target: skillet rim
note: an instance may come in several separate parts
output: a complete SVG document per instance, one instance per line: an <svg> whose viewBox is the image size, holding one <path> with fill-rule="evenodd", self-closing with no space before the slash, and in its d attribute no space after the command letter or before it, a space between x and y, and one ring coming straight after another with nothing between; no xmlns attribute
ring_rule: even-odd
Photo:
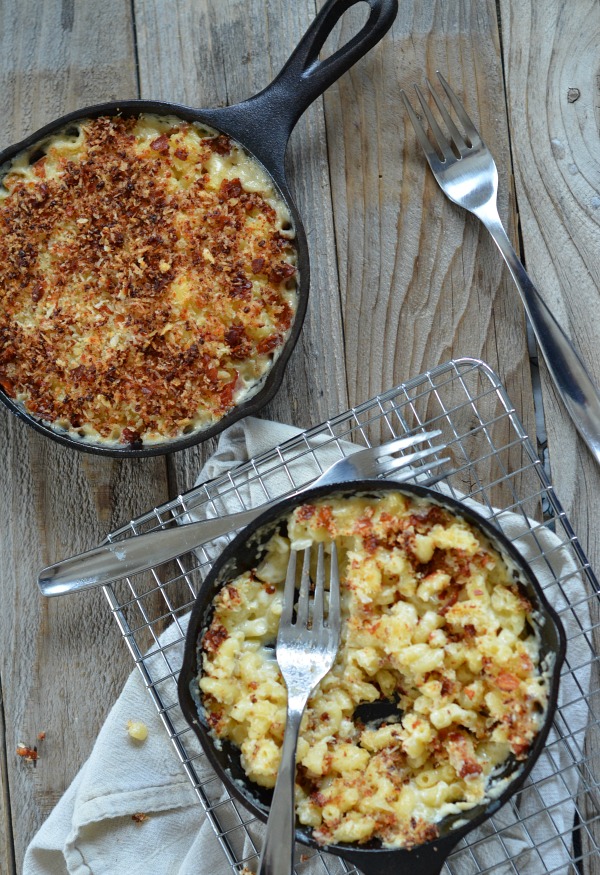
<svg viewBox="0 0 600 875"><path fill-rule="evenodd" d="M245 528L229 543L218 557L200 587L191 612L185 642L183 661L178 680L178 696L181 709L188 724L193 730L217 775L234 797L266 824L269 811L251 797L253 782L233 779L217 757L214 740L203 724L191 688L197 677L197 645L215 596L227 578L220 580L239 554L240 549L255 536L265 537L292 508L306 501L331 495L351 495L390 491L398 491L425 498L443 506L475 525L492 541L493 545L512 560L529 591L533 592L542 623L535 625L542 638L545 629L554 639L554 645L549 644L547 654L554 656L554 664L546 670L550 675L546 715L525 760L517 766L514 776L498 796L452 819L466 821L463 825L452 828L437 838L408 849L345 843L321 845L312 838L309 828L296 826L295 841L352 861L360 868L370 866L373 858L380 872L396 872L394 866L417 861L425 866L424 872L438 872L448 855L460 839L486 821L520 790L542 752L557 710L561 671L566 656L566 635L560 618L550 603L530 566L499 527L461 501L436 490L413 483L398 483L391 480L363 480L317 487L289 497L269 508Z"/></svg>
<svg viewBox="0 0 600 875"><path fill-rule="evenodd" d="M175 438L146 445L104 445L80 439L54 428L27 411L0 387L0 401L13 415L39 433L62 445L91 455L123 459L162 456L202 444L246 416L255 415L274 398L281 386L289 359L300 337L305 320L310 290L310 257L306 233L302 219L287 182L284 166L279 165L277 153L273 155L273 165L269 166L235 135L237 109L242 119L247 111L243 104L208 109L196 108L185 104L135 98L94 104L70 112L46 124L17 143L9 146L0 153L0 181L7 169L6 165L21 153L36 146L52 135L77 122L106 115L132 117L146 113L165 116L175 116L187 121L200 123L228 136L261 166L290 212L297 256L297 305L293 321L287 337L256 391L215 423Z"/></svg>

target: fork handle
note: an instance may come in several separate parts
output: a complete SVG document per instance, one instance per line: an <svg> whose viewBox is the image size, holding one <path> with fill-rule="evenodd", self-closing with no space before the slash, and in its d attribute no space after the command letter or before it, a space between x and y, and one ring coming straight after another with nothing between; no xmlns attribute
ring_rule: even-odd
<svg viewBox="0 0 600 875"><path fill-rule="evenodd" d="M259 862L258 875L287 875L292 872L295 830L295 797L296 749L302 716L308 697L303 696L301 701L296 697L290 697L288 701L288 711L281 757L281 762L273 795L267 824L265 840Z"/></svg>
<svg viewBox="0 0 600 875"><path fill-rule="evenodd" d="M548 368L574 424L595 458L600 464L600 395L582 360L569 339L539 294L518 257L503 227L496 210L493 215L488 206L485 213L476 213L490 233L504 258L522 298L525 309Z"/></svg>

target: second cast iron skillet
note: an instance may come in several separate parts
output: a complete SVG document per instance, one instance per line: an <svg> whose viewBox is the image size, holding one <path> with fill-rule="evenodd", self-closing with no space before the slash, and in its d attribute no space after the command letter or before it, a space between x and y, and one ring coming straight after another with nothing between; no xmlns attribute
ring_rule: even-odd
<svg viewBox="0 0 600 875"><path fill-rule="evenodd" d="M241 103L223 108L197 109L173 103L144 100L128 100L99 104L72 112L56 120L0 153L0 172L16 156L78 121L101 116L135 116L145 113L161 116L176 116L186 121L205 124L235 140L263 165L289 209L294 227L298 257L298 307L290 332L276 360L259 391L210 427L197 430L187 435L144 447L134 445L110 446L83 441L53 429L29 414L0 388L0 399L13 413L42 433L67 446L101 455L118 457L149 456L180 450L208 439L242 417L255 413L271 399L279 387L286 363L298 339L306 311L309 288L309 256L305 231L287 183L284 161L287 144L294 126L307 107L357 61L379 42L392 24L397 12L398 0L328 0L322 8L279 74L263 91ZM363 2L370 7L370 15L360 31L328 58L319 61L319 54L327 38L341 17L349 8Z"/></svg>
<svg viewBox="0 0 600 875"><path fill-rule="evenodd" d="M500 796L460 814L448 816L438 824L440 836L410 850L384 848L378 840L362 845L340 843L322 848L313 840L311 829L297 824L296 841L340 856L368 875L406 875L413 872L423 875L439 875L446 859L460 839L496 812L523 784L544 746L556 710L560 671L565 656L566 638L559 618L547 601L529 566L499 529L464 504L430 489L411 484L399 484L392 481L370 480L334 487L318 487L287 499L269 509L246 528L226 547L202 585L191 613L179 683L179 701L185 717L199 739L213 767L230 792L265 823L267 819L272 791L261 787L248 779L241 765L239 749L227 741L219 741L218 746L209 730L199 698L197 681L200 665L199 642L205 629L211 624L214 597L229 580L255 566L257 555L275 531L281 530L285 519L295 506L326 496L375 495L391 490L428 499L467 521L484 534L515 571L515 575L534 607L540 642L540 664L546 667L549 675L548 705L543 723L524 762L509 757L500 777L509 779ZM382 715L361 713L364 722Z"/></svg>

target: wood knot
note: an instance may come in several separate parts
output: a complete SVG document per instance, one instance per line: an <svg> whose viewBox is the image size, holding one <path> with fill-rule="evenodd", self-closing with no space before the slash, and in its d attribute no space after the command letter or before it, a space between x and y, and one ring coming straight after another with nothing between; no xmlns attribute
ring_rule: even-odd
<svg viewBox="0 0 600 875"><path fill-rule="evenodd" d="M567 99L569 103L573 103L577 101L581 95L580 89L572 87L568 88L567 95Z"/></svg>

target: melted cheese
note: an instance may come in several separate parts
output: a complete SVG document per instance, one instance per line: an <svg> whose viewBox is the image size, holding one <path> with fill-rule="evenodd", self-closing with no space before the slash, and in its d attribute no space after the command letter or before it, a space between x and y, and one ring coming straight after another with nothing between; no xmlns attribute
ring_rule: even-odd
<svg viewBox="0 0 600 875"><path fill-rule="evenodd" d="M505 562L478 530L461 518L423 500L388 491L380 498L325 499L297 508L287 524L287 537L273 536L258 567L230 581L217 596L212 624L202 638L202 670L198 681L206 717L216 739L228 739L240 748L242 764L250 780L268 788L275 785L286 719L286 690L272 651L282 607L282 590L290 551L317 542L336 543L340 563L343 610L342 641L336 663L311 696L302 723L297 751L296 813L301 824L312 827L315 838L323 843L364 842L377 838L389 847L410 847L438 836L438 821L449 815L458 815L500 794L510 778L497 777L510 756L523 761L542 723L548 696L548 674L542 665L534 610ZM358 705L383 699L398 703L386 720L365 725L353 717Z"/></svg>
<svg viewBox="0 0 600 875"><path fill-rule="evenodd" d="M288 336L297 306L296 252L290 214L263 168L236 144L212 130L174 118L143 115L136 119L102 118L82 122L17 157L5 171L0 192L0 386L28 412L53 427L97 444L154 444L208 427L259 390Z"/></svg>

